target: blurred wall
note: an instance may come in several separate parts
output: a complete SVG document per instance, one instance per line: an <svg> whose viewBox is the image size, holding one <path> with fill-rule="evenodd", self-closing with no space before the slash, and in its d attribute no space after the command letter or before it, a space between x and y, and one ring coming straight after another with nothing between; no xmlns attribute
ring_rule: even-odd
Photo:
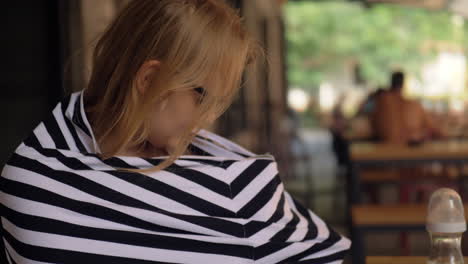
<svg viewBox="0 0 468 264"><path fill-rule="evenodd" d="M91 64L93 48L98 38L115 16L117 12L127 4L130 0L67 0L64 7L66 14L64 18L66 22L65 31L66 36L63 40L63 44L68 50L66 62L67 67L65 72L66 86L68 91L78 91L83 89L89 79L91 70Z"/></svg>
<svg viewBox="0 0 468 264"><path fill-rule="evenodd" d="M252 1L244 0L243 12L247 26L251 32L258 40L265 49L265 62L258 64L256 69L248 69L246 72L246 83L245 87L247 100L248 126L255 134L253 141L252 147L261 151L274 151L275 144L279 139L282 121L286 118L285 114L286 106L286 83L284 71L284 48L283 21L281 15L281 7L277 1L263 0Z"/></svg>
<svg viewBox="0 0 468 264"><path fill-rule="evenodd" d="M2 23L2 38L0 51L2 60L0 74L1 74L0 83L1 92L0 99L0 121L1 125L0 134L0 169L11 153L22 140L49 112L63 94L61 87L62 77L62 51L60 45L61 32L60 25L60 5L59 0L38 1L34 0L18 0L16 1L2 1L2 7L3 13L1 17Z"/></svg>
<svg viewBox="0 0 468 264"><path fill-rule="evenodd" d="M243 16L248 29L265 50L265 56L258 64L247 68L244 77L244 83L238 99L226 114L224 118L220 119L218 127L220 133L231 138L257 153L269 152L275 155L280 164L280 170L286 171L290 155L289 142L289 132L285 126L287 122L286 99L287 82L285 72L285 62L284 29L281 9L282 1L260 0L253 1L249 0L243 0L240 5Z"/></svg>

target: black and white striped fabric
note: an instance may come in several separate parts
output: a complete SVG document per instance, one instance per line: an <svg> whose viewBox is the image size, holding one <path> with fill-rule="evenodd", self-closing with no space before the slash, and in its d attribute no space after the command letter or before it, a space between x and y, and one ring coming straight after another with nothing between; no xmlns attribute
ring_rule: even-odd
<svg viewBox="0 0 468 264"><path fill-rule="evenodd" d="M163 157L145 158L118 156L103 160L98 157L99 150L84 111L82 92L77 92L68 97L55 108L50 118L38 125L33 132L15 151L2 171L0 196L2 237L9 263L33 264L46 263L97 263L108 264L129 263L134 264L167 263L233 264L242 263L340 263L350 245L350 241L328 227L319 217L296 202L283 188L274 159L270 156L256 155L223 138L202 130L190 146L195 155L181 157L173 165L162 171L146 175L119 170L115 168L148 168L160 163Z"/></svg>

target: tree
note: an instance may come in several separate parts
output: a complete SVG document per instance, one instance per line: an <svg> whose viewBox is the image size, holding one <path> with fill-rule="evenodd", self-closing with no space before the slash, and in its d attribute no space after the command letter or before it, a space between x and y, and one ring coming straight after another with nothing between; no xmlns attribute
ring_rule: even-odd
<svg viewBox="0 0 468 264"><path fill-rule="evenodd" d="M327 73L351 60L358 61L364 78L371 85L386 85L389 73L397 67L406 71L417 75L422 65L433 57L441 47L458 48L463 46L467 39L467 26L460 23L460 19L447 12L380 4L370 8L366 8L360 4L340 1L320 2L303 1L288 3L285 8L286 34L288 49L288 75L291 86L297 86L313 92L324 79Z"/></svg>

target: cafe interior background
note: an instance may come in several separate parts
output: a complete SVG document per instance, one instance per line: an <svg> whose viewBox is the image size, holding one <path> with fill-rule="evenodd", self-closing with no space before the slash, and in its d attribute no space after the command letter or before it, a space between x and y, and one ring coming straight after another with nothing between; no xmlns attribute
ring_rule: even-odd
<svg viewBox="0 0 468 264"><path fill-rule="evenodd" d="M249 30L266 49L266 61L246 70L241 91L231 108L211 129L259 153L269 152L275 155L280 165L281 176L287 190L335 228L353 239L353 262L361 261L358 256L397 256L402 255L427 256L430 242L424 227L425 208L428 194L436 187L448 186L454 188L467 200L465 179L468 175L468 128L467 52L468 44L468 1L464 0L296 0L228 0L232 5L239 9ZM43 1L24 0L3 2L4 16L3 66L0 81L2 89L0 119L2 126L1 132L0 165L4 163L17 145L46 115L63 95L83 88L89 76L90 56L95 39L128 0L53 0ZM357 170L353 145L364 145L364 157L369 149L366 139L370 137L369 119L359 113L367 97L378 89L388 89L390 75L395 69L406 73L404 96L421 102L426 111L431 114L439 127L446 131L446 137L430 150L428 156L413 149L403 150L400 158L395 146L391 162ZM358 220L361 212L382 215L394 220L388 222L376 218L377 223L363 223L364 227L376 227L359 229ZM403 179L400 164L410 167L424 167L424 175L413 180ZM348 160L344 162L337 155L338 146L345 146ZM332 133L338 125L343 141L338 142ZM407 160L416 160L425 164L407 165ZM463 252L468 255L468 241L464 241ZM373 158L361 157L368 166ZM412 211L411 219L403 219ZM423 150L425 143L415 149Z"/></svg>

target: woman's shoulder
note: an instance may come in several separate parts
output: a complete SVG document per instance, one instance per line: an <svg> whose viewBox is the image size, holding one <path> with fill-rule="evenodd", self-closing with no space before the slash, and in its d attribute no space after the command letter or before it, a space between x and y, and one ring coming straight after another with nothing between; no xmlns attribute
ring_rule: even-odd
<svg viewBox="0 0 468 264"><path fill-rule="evenodd" d="M205 130L201 130L196 134L196 139L203 142L209 144L213 148L220 150L228 151L240 156L245 157L253 157L257 155L236 143L230 140L215 133Z"/></svg>

